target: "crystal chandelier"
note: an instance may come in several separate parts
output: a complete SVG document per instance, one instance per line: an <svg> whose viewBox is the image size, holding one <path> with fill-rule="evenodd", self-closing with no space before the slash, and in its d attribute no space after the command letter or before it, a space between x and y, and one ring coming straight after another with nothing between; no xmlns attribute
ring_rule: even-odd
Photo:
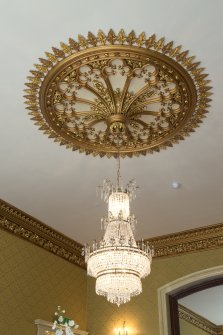
<svg viewBox="0 0 223 335"><path fill-rule="evenodd" d="M120 171L120 160L118 157L117 185L115 186L108 180L104 181L102 189L102 197L108 204L108 217L102 219L102 228L104 231L104 236L98 243L94 241L92 246L86 245L84 249L85 253L85 260L87 264L87 274L96 278L96 293L106 297L109 302L119 305L130 301L131 297L138 295L142 292L141 278L145 278L150 273L150 269L152 258L152 251L146 241L136 242L133 233L135 229L136 219L134 215L130 215L130 200L135 199L136 187L135 180L131 180L124 189L121 182Z"/></svg>

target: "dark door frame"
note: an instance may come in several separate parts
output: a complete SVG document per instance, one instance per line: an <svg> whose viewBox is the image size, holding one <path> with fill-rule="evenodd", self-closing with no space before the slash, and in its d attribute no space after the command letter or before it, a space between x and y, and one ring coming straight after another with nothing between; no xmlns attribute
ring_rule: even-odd
<svg viewBox="0 0 223 335"><path fill-rule="evenodd" d="M221 275L214 278L206 278L202 280L189 284L189 286L186 285L185 287L179 289L168 294L169 298L169 302L171 326L171 334L174 335L179 335L180 333L179 317L178 312L178 299L184 298L185 297L189 295L215 286L223 285L223 275Z"/></svg>

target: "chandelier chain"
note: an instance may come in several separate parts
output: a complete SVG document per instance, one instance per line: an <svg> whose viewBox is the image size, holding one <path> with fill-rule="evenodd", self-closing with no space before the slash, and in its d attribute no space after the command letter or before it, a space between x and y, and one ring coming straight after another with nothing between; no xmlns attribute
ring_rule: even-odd
<svg viewBox="0 0 223 335"><path fill-rule="evenodd" d="M117 160L117 183L118 191L121 187L121 179L120 164L120 155L118 155Z"/></svg>

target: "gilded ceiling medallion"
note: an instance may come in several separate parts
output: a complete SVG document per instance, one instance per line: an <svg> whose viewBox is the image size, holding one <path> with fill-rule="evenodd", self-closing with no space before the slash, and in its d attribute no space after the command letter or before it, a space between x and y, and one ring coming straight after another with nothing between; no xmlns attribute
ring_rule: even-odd
<svg viewBox="0 0 223 335"><path fill-rule="evenodd" d="M174 46L172 42L165 44L164 38L157 40L154 34L148 38L143 32L137 37L133 31L126 35L123 29L116 35L112 29L107 35L100 30L96 36L89 32L87 37L78 36L78 42L70 38L68 44L62 43L60 49L52 48L52 53L46 52L46 59L40 58L40 63L34 65L35 69L30 71L32 75L28 77L29 81L26 85L26 102L31 118L40 129L51 138L68 148L89 154L111 157L119 155L123 157L128 156L151 153L179 142L201 123L209 106L211 92L208 80L203 68L199 67L200 63L194 61L195 57L188 56L189 51L182 51L180 46Z"/></svg>

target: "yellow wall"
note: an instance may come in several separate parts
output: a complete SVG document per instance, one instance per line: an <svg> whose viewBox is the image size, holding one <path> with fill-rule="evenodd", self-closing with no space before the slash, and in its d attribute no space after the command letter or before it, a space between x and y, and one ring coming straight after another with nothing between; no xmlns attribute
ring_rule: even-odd
<svg viewBox="0 0 223 335"><path fill-rule="evenodd" d="M223 264L223 249L217 249L202 252L187 254L181 256L171 257L163 259L156 259L153 261L151 274L147 278L143 280L143 293L139 296L132 299L131 302L119 307L109 303L102 297L96 296L95 291L95 280L91 278L88 279L88 298L87 327L91 335L114 335L114 327L120 327L125 319L128 327L130 328L129 335L159 335L158 310L157 289L165 284L185 275L207 268Z"/></svg>
<svg viewBox="0 0 223 335"><path fill-rule="evenodd" d="M120 327L125 320L130 329L129 335L159 335L157 292L158 288L178 278L205 268L223 264L223 250L219 249L154 260L152 266L152 271L150 276L143 280L143 293L127 304L119 307L106 302L105 298L97 296L95 292L95 280L91 278L86 279L86 271L32 244L9 233L0 230L0 330L3 335L32 335L36 334L36 329L33 323L35 319L51 320L58 304L66 307L67 315L74 318L81 328L89 330L91 335L112 335L114 327Z"/></svg>
<svg viewBox="0 0 223 335"><path fill-rule="evenodd" d="M80 268L45 250L0 229L0 333L6 335L14 335L18 334L25 335L32 335L36 334L36 328L34 325L34 319L42 319L51 321L58 304L66 308L66 315L73 317L82 329L86 329L86 272Z"/></svg>
<svg viewBox="0 0 223 335"><path fill-rule="evenodd" d="M180 320L180 335L207 335L208 333L201 329L188 322L184 320Z"/></svg>

